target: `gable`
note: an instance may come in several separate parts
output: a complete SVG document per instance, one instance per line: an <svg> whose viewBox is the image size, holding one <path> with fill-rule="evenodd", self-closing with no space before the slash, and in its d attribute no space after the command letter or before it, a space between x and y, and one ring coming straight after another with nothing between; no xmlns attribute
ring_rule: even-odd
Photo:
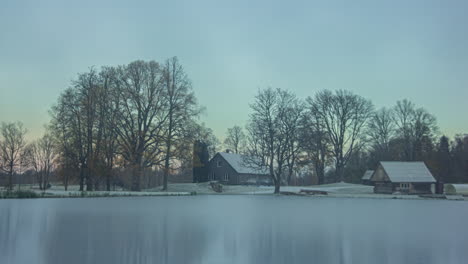
<svg viewBox="0 0 468 264"><path fill-rule="evenodd" d="M377 169L376 169L371 177L371 181L380 182L389 182L390 180L387 174L383 168L382 165L379 165Z"/></svg>

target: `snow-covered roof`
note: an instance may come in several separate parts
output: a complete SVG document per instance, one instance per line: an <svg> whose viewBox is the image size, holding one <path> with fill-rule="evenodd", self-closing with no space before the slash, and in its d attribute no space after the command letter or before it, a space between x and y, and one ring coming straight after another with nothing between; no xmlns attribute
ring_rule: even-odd
<svg viewBox="0 0 468 264"><path fill-rule="evenodd" d="M254 168L252 168L246 164L245 165L244 158L245 156L240 154L232 153L221 152L217 153L220 154L232 167L235 171L241 174L259 174L264 175L269 173L266 169L262 170Z"/></svg>
<svg viewBox="0 0 468 264"><path fill-rule="evenodd" d="M434 178L429 170L423 162L405 162L385 161L380 163L388 176L392 182L422 182L429 183L436 182L435 178Z"/></svg>
<svg viewBox="0 0 468 264"><path fill-rule="evenodd" d="M364 174L362 178L362 180L370 180L371 177L374 172L373 170L367 170Z"/></svg>

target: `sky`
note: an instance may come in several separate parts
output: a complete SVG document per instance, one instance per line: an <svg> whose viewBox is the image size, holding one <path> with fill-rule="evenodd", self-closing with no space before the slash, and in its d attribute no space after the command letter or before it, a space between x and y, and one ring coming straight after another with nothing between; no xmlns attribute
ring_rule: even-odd
<svg viewBox="0 0 468 264"><path fill-rule="evenodd" d="M250 111L249 107L259 89L270 87L288 89L304 99L323 89L347 89L372 101L376 108L393 106L397 100L407 98L436 116L441 133L451 136L468 130L468 3L464 0L408 0L380 1L375 0L269 1L172 0L160 1L118 1L0 0L0 121L22 121L28 129L30 138L37 138L44 132L43 125L50 121L49 110L60 94L80 72L86 72L90 67L115 66L138 60L155 60L161 62L170 57L177 56L188 74L199 102L207 111L199 118L222 140L228 127L246 124Z"/></svg>

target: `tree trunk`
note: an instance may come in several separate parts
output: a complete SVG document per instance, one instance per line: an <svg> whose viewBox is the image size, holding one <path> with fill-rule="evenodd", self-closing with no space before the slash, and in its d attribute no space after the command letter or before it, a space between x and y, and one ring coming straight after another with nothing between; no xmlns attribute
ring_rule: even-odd
<svg viewBox="0 0 468 264"><path fill-rule="evenodd" d="M168 183L169 167L170 164L169 164L171 152L171 147L172 141L171 143L172 135L173 122L172 119L172 107L171 107L169 119L168 136L166 144L166 153L164 170L163 179L163 191L167 191L168 187Z"/></svg>
<svg viewBox="0 0 468 264"><path fill-rule="evenodd" d="M43 173L42 169L39 173L38 171L38 176L39 186L40 190L43 190L45 188L43 184Z"/></svg>
<svg viewBox="0 0 468 264"><path fill-rule="evenodd" d="M321 164L317 164L316 167L316 172L318 180L318 183L319 185L324 184L324 166Z"/></svg>
<svg viewBox="0 0 468 264"><path fill-rule="evenodd" d="M64 185L65 189L66 192L68 188L68 175L67 175L63 177L65 177Z"/></svg>
<svg viewBox="0 0 468 264"><path fill-rule="evenodd" d="M280 192L280 181L276 180L275 183L275 187L274 194L279 194Z"/></svg>
<svg viewBox="0 0 468 264"><path fill-rule="evenodd" d="M108 171L106 177L107 175L106 180L106 190L109 191L111 190L111 173L112 172Z"/></svg>
<svg viewBox="0 0 468 264"><path fill-rule="evenodd" d="M11 191L13 190L13 174L11 170L9 174L9 179L8 190Z"/></svg>
<svg viewBox="0 0 468 264"><path fill-rule="evenodd" d="M79 191L84 191L84 171L83 164L80 168L80 187Z"/></svg>
<svg viewBox="0 0 468 264"><path fill-rule="evenodd" d="M336 173L338 182L344 182L344 168L342 164L337 164L336 167Z"/></svg>
<svg viewBox="0 0 468 264"><path fill-rule="evenodd" d="M91 174L91 169L88 167L87 166L86 173L86 190L88 191L92 191L93 189L93 182Z"/></svg>
<svg viewBox="0 0 468 264"><path fill-rule="evenodd" d="M139 163L135 165L133 174L132 175L132 180L131 191L141 191L140 181L142 172L142 167L141 162L137 162Z"/></svg>
<svg viewBox="0 0 468 264"><path fill-rule="evenodd" d="M166 154L164 170L163 179L163 191L167 191L168 187L168 183L169 165L169 154L170 156L169 149Z"/></svg>

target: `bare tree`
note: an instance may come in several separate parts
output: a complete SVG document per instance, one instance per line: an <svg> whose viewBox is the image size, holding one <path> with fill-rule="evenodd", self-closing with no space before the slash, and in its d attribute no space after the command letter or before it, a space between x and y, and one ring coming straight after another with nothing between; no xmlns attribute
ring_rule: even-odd
<svg viewBox="0 0 468 264"><path fill-rule="evenodd" d="M100 78L101 88L99 91L100 94L98 103L99 121L98 145L98 150L95 157L101 161L103 168L103 173L105 177L106 187L107 192L111 190L111 184L114 182L113 171L118 150L117 138L117 134L115 126L118 115L117 109L120 101L118 97L120 95L114 90L113 82L115 79L115 69L111 67L104 67L100 73Z"/></svg>
<svg viewBox="0 0 468 264"><path fill-rule="evenodd" d="M73 83L78 95L78 101L76 102L79 108L82 121L82 136L83 160L82 165L84 169L86 181L86 187L87 191L92 191L94 186L95 170L97 161L95 155L98 151L95 150L100 148L100 142L95 142L97 133L96 128L98 115L97 111L98 91L100 87L98 72L92 67L89 72L85 73L79 74L77 79Z"/></svg>
<svg viewBox="0 0 468 264"><path fill-rule="evenodd" d="M384 107L375 112L372 116L368 125L368 134L372 142L372 146L374 150L380 153L384 156L388 156L390 140L394 137L395 133L395 129L394 114L392 110Z"/></svg>
<svg viewBox="0 0 468 264"><path fill-rule="evenodd" d="M28 150L29 162L34 169L38 178L39 188L42 190L46 190L49 183L49 179L52 171L55 165L55 162L58 157L57 148L56 142L51 134L45 133L43 137L27 146Z"/></svg>
<svg viewBox="0 0 468 264"><path fill-rule="evenodd" d="M335 166L337 177L342 182L344 178L344 168L354 151L359 150L362 145L363 131L368 121L372 114L373 107L371 102L346 90L338 90L333 93L327 89L316 94L316 97L308 99L309 106L319 117L326 129L332 148L332 154L335 162Z"/></svg>
<svg viewBox="0 0 468 264"><path fill-rule="evenodd" d="M53 107L51 112L52 118L51 126L52 128L52 132L57 139L59 139L59 148L67 162L73 162L74 166L67 165L67 167L75 167L79 168L79 177L80 191L83 191L85 182L90 182L87 178L89 177L88 162L91 148L87 144L92 144L92 140L88 140L88 132L86 118L83 106L86 102L76 85L64 91L59 98L57 104Z"/></svg>
<svg viewBox="0 0 468 264"><path fill-rule="evenodd" d="M406 99L398 101L394 109L395 116L394 117L397 128L396 132L396 136L400 138L403 142L403 147L404 159L408 161L418 160L422 160L422 147L427 141L431 142L435 141L438 129L436 119L434 116L429 113L423 108L417 108L413 103Z"/></svg>
<svg viewBox="0 0 468 264"><path fill-rule="evenodd" d="M232 150L236 153L242 153L245 146L246 137L241 127L239 126L233 126L232 128L228 128L225 140L224 139L224 144L227 148Z"/></svg>
<svg viewBox="0 0 468 264"><path fill-rule="evenodd" d="M11 191L13 188L13 176L21 160L21 155L23 152L26 145L25 134L26 136L27 130L23 126L22 122L10 123L5 123L3 122L0 128L0 132L2 137L0 141L0 156L2 159L3 166L1 168L6 174L7 172L9 178L8 183L8 189Z"/></svg>
<svg viewBox="0 0 468 264"><path fill-rule="evenodd" d="M303 161L307 163L312 163L318 180L318 184L325 184L325 168L329 161L331 150L330 142L325 125L318 114L309 108L303 115L301 120L300 135L300 143L301 151L304 152L305 156Z"/></svg>
<svg viewBox="0 0 468 264"><path fill-rule="evenodd" d="M191 83L182 66L178 61L177 57L174 57L166 61L163 70L163 77L164 89L167 102L168 121L166 126L165 135L165 150L164 165L163 186L163 190L167 192L170 165L172 159L177 157L176 153L173 149L175 145L179 145L183 142L186 129L188 125L194 117L198 115L200 110L197 106L196 98L192 90Z"/></svg>
<svg viewBox="0 0 468 264"><path fill-rule="evenodd" d="M412 127L414 115L415 108L415 104L406 99L398 101L394 109L395 117L395 122L398 128L398 135L404 142L404 154L405 160L409 161L413 160L413 155L412 132Z"/></svg>
<svg viewBox="0 0 468 264"><path fill-rule="evenodd" d="M286 166L287 168L285 181L289 186L291 183L292 176L296 167L298 158L300 151L299 139L302 113L304 109L304 105L302 101L297 98L294 94L288 91L279 89L277 91L279 100L278 107L279 128L281 133L285 139L286 149Z"/></svg>
<svg viewBox="0 0 468 264"><path fill-rule="evenodd" d="M296 122L288 120L292 116L291 109L295 108L296 99L294 95L281 89L275 89L269 88L264 90L260 90L255 98L255 102L251 106L253 112L250 116L250 120L247 128L248 132L248 145L244 162L249 166L257 169L261 172L267 170L275 186L275 193L279 193L281 184L283 177L289 173L289 166L294 166L293 155L293 146L291 144L295 139L294 133Z"/></svg>
<svg viewBox="0 0 468 264"><path fill-rule="evenodd" d="M50 112L51 116L50 131L57 143L57 151L59 152L58 165L63 176L64 189L67 190L71 171L77 170L79 175L80 190L83 191L84 185L84 166L81 165L85 162L82 140L81 125L81 117L79 109L76 103L77 97L76 91L70 88L61 93L57 103L52 108Z"/></svg>
<svg viewBox="0 0 468 264"><path fill-rule="evenodd" d="M131 190L136 191L141 191L141 176L145 167L160 165L165 158L161 156L164 152L162 147L165 142L165 138L167 131L165 126L168 119L169 118L167 108L168 103L165 95L164 78L162 71L158 63L154 61L147 62L141 61L135 61L126 66L121 66L116 69L116 75L114 82L118 100L116 112L115 125L115 131L118 136L119 153L126 160L133 170L132 177Z"/></svg>

